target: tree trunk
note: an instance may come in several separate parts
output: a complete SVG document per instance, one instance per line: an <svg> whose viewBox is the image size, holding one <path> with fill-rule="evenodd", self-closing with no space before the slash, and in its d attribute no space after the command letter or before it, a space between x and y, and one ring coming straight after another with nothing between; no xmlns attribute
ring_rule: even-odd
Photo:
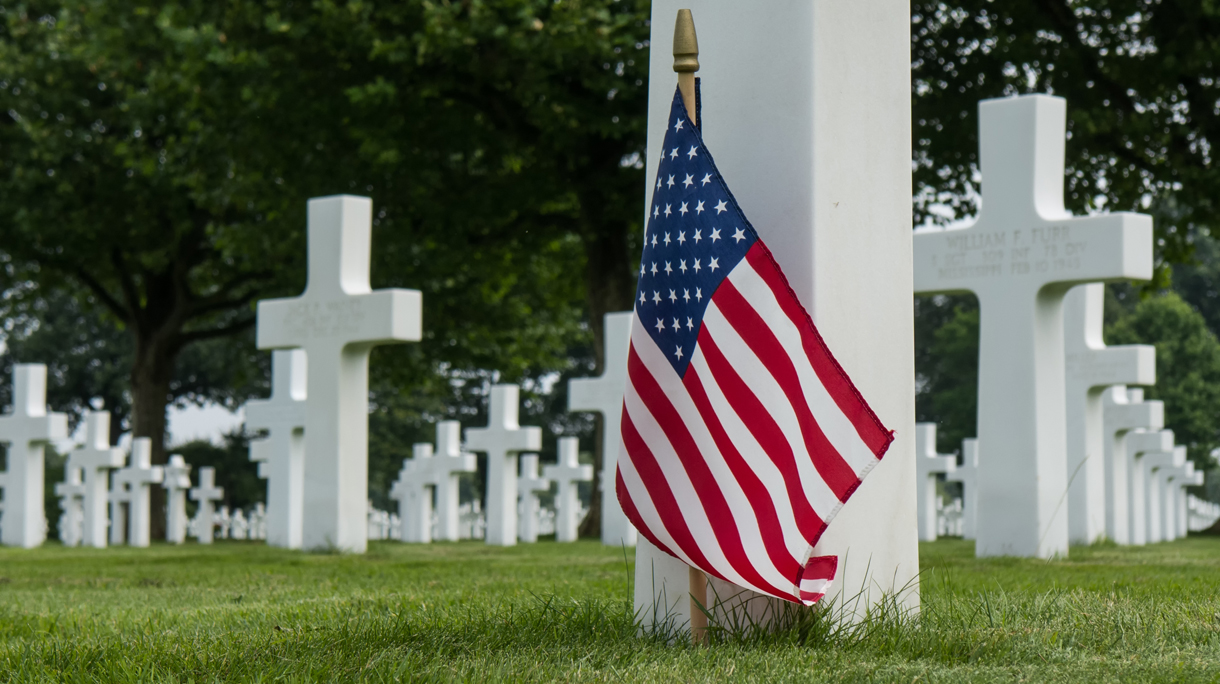
<svg viewBox="0 0 1220 684"><path fill-rule="evenodd" d="M632 310L636 282L628 250L627 230L619 223L617 226L603 226L603 230L587 236L584 241L586 256L586 295L596 361L595 375L604 372L605 364L604 352L605 344L604 317L607 313ZM579 529L579 537L601 537L600 513L602 496L613 496L612 492L603 492L601 478L603 459L603 432L606 428L603 417L596 416L594 442L594 473L589 511Z"/></svg>
<svg viewBox="0 0 1220 684"><path fill-rule="evenodd" d="M141 335L137 331L136 351L131 375L132 407L131 425L133 437L148 437L152 442L152 464L161 466L167 462L165 441L167 424L166 411L169 398L169 390L176 353L161 335ZM152 490L151 509L151 538L156 539L165 539L165 493L163 488L155 486Z"/></svg>

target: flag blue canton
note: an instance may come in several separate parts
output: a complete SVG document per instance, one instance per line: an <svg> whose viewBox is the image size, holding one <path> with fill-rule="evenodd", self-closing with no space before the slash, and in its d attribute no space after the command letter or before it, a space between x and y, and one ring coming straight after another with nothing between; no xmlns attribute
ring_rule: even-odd
<svg viewBox="0 0 1220 684"><path fill-rule="evenodd" d="M689 120L679 92L675 92L657 176L652 187L652 198L635 301L637 315L679 376L683 376L693 354L706 308L719 285L745 255L758 238L725 184L704 144L699 130Z"/></svg>

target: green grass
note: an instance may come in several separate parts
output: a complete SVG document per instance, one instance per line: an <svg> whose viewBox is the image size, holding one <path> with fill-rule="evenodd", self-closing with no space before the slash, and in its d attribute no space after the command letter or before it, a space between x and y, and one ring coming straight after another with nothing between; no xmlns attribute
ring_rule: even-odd
<svg viewBox="0 0 1220 684"><path fill-rule="evenodd" d="M477 543L413 546L379 542L363 557L283 552L250 542L96 551L49 546L35 551L0 549L0 680L91 681L367 680L550 681L1220 681L1220 538L1199 537L1135 550L1101 546L1073 550L1070 561L975 560L969 543L947 540L923 546L923 608L919 618L881 615L850 631L835 625L826 612L809 612L792 628L777 634L724 635L710 647L668 646L659 637L638 637L630 613L629 574L621 551L589 543L492 549Z"/></svg>

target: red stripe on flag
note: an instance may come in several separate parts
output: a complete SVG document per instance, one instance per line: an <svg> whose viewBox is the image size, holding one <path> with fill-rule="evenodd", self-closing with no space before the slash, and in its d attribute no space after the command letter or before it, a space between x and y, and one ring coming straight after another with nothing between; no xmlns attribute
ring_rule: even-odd
<svg viewBox="0 0 1220 684"><path fill-rule="evenodd" d="M697 345L702 352L715 381L730 405L780 472L790 499L793 503L798 525L802 530L818 530L819 535L826 525L806 498L793 452L782 431L767 412L765 408L727 360L713 340L705 325L699 333Z"/></svg>
<svg viewBox="0 0 1220 684"><path fill-rule="evenodd" d="M725 279L716 290L713 300L728 322L767 369L783 391L797 418L805 445L815 468L840 501L845 502L859 483L856 474L826 437L809 408L796 370L785 348L774 335L772 330L729 279Z"/></svg>
<svg viewBox="0 0 1220 684"><path fill-rule="evenodd" d="M658 512L662 524L683 553L698 567L719 578L729 581L718 573L704 555L689 529L678 504L655 457L631 421L628 412L624 411L621 431L624 444L647 492L649 498ZM635 357L633 349L631 356Z"/></svg>
<svg viewBox="0 0 1220 684"><path fill-rule="evenodd" d="M778 514L774 503L764 484L740 454L723 428L708 398L696 368L691 365L683 381L694 404L704 421L719 451L738 482L753 510L758 523L761 539L773 565L784 577L795 578L800 574L800 563L787 549ZM814 545L821 532L820 528L810 537L807 529L798 523L797 527L802 533L807 544ZM817 520L807 502L802 498L796 502L796 506L805 508L808 519Z"/></svg>
<svg viewBox="0 0 1220 684"><path fill-rule="evenodd" d="M644 522L625 484L620 470L616 468L616 492L620 506L631 523L635 526L636 530L656 548L671 556L678 558L676 554L654 536L649 527ZM624 420L627 413L623 412Z"/></svg>
<svg viewBox="0 0 1220 684"><path fill-rule="evenodd" d="M800 600L807 605L811 605L819 601L825 595L825 589L829 587L837 572L837 556L811 557L806 564L797 583ZM810 591L800 588L801 583L807 581L817 581L819 580L825 581L821 591Z"/></svg>
<svg viewBox="0 0 1220 684"><path fill-rule="evenodd" d="M827 347L816 327L792 290L774 258L762 241L758 240L744 257L772 291L781 307L800 332L806 353L816 373L845 416L850 420L863 441L878 458L882 457L893 440L893 433L886 430Z"/></svg>
<svg viewBox="0 0 1220 684"><path fill-rule="evenodd" d="M739 527L716 479L687 429L684 421L638 356L633 346L629 355L628 372L630 383L648 411L655 419L687 474L710 524L710 530L716 539L716 543L732 568L749 583L769 591L783 593L760 575L742 545Z"/></svg>

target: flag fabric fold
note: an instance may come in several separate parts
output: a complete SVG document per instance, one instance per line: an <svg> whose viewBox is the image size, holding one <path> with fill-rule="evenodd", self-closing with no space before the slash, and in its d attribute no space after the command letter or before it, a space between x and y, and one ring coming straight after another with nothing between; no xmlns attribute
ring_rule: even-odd
<svg viewBox="0 0 1220 684"><path fill-rule="evenodd" d="M743 213L717 169L697 127L690 123L679 92L675 92L645 235L629 354L616 491L623 510L641 534L658 548L715 577L775 598L812 605L824 595L838 570L835 556L812 557L813 549L828 524L884 454L893 438L836 362L769 251Z"/></svg>

